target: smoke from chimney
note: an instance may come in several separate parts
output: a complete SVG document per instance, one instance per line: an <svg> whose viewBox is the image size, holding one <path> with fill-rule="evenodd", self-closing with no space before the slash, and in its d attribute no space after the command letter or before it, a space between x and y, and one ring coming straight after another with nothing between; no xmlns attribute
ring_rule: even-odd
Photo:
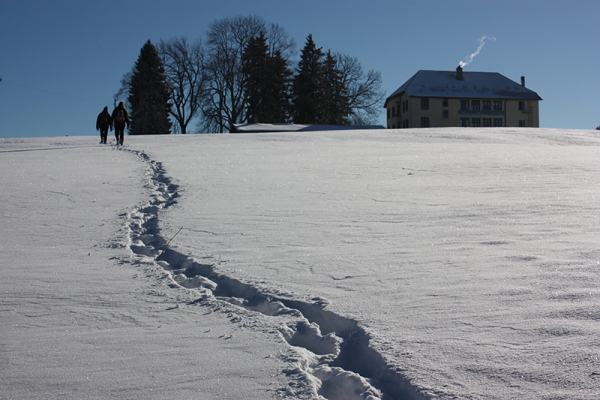
<svg viewBox="0 0 600 400"><path fill-rule="evenodd" d="M486 39L494 41L497 39L494 37L487 38L489 37L485 36L484 36L478 39L478 40L480 44L479 45L475 53L471 53L473 54L467 56L466 61L460 61L459 64L460 67L463 68L467 65L472 62L475 57L479 54L483 47Z"/></svg>

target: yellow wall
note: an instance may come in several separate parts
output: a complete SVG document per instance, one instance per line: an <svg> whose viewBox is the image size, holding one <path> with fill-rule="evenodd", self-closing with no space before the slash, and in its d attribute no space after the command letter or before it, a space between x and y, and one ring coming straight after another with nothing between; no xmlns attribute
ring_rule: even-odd
<svg viewBox="0 0 600 400"><path fill-rule="evenodd" d="M519 109L519 100L501 100L503 115L489 115L496 113L477 112L468 112L463 115L460 114L460 99L447 98L447 107L443 106L444 98L429 98L429 110L421 110L421 97L409 97L404 92L400 95L387 101L386 105L387 119L387 128L421 128L421 117L429 117L429 127L461 127L461 118L469 118L470 122L474 118L479 118L483 127L483 118L490 118L493 127L495 119L502 119L502 127L520 127L520 121L524 121L525 127L539 127L539 100L522 100L524 104L524 110ZM408 111L403 111L402 104L408 100ZM443 110L448 110L448 118L443 118ZM468 99L472 100L479 100L483 109L483 99ZM485 99L493 102L493 99ZM404 124L408 121L408 127Z"/></svg>

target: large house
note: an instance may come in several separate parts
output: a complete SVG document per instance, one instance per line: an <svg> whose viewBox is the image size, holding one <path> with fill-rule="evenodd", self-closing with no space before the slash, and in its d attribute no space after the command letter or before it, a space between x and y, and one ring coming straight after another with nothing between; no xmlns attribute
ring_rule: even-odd
<svg viewBox="0 0 600 400"><path fill-rule="evenodd" d="M541 98L537 93L525 87L525 78L521 76L521 85L498 73L482 72L464 72L460 66L454 71L419 71L391 95L387 98L384 106L387 111L387 128L452 127L539 127L539 102Z"/></svg>

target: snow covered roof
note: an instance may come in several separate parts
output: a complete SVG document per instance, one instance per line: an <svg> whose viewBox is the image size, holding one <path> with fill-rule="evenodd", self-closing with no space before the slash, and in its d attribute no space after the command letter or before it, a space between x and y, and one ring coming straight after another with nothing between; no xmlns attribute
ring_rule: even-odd
<svg viewBox="0 0 600 400"><path fill-rule="evenodd" d="M436 71L420 70L386 99L386 106L388 101L404 92L410 97L436 97L459 98L501 99L543 100L538 94L522 85L507 78L499 73L493 72ZM457 79L462 73L462 80Z"/></svg>
<svg viewBox="0 0 600 400"><path fill-rule="evenodd" d="M380 125L323 125L301 124L293 124L275 123L271 124L265 123L247 123L245 124L234 124L235 132L231 133L254 133L277 132L293 132L316 131L347 130L383 129L386 129Z"/></svg>

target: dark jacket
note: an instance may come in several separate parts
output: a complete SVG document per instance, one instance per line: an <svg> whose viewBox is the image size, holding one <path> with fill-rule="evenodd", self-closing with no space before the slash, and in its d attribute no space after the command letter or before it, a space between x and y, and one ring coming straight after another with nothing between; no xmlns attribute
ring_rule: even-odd
<svg viewBox="0 0 600 400"><path fill-rule="evenodd" d="M108 110L108 107L105 107L102 112L98 115L96 123L96 130L101 130L99 129L107 130L110 125L111 127L111 120L112 122L111 116Z"/></svg>
<svg viewBox="0 0 600 400"><path fill-rule="evenodd" d="M114 110L112 114L111 121L111 126L117 126L121 128L123 128L126 124L128 128L130 123L130 122L127 110L124 104L121 102ZM123 110L124 118L123 122L119 122L117 116L119 112L119 111Z"/></svg>

